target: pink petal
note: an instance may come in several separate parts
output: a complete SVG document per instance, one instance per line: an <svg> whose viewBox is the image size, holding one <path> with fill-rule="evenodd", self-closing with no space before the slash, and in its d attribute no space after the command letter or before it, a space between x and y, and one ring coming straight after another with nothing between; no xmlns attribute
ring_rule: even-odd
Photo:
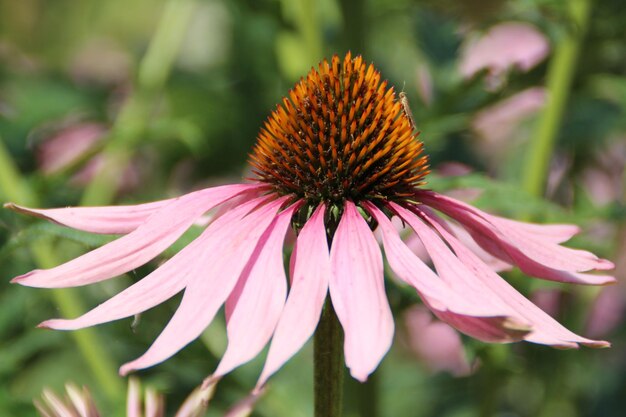
<svg viewBox="0 0 626 417"><path fill-rule="evenodd" d="M121 319L144 311L157 305L170 298L179 292L187 285L189 277L195 270L195 261L202 258L206 247L210 245L216 233L224 233L223 229L244 216L257 205L259 201L252 201L235 208L221 217L213 223L197 238L186 247L154 271L125 290L78 318L72 320L54 319L43 322L38 326L62 330L72 330Z"/></svg>
<svg viewBox="0 0 626 417"><path fill-rule="evenodd" d="M144 204L124 206L84 207L74 207L47 209L33 209L9 203L5 204L5 207L17 212L37 217L54 222L61 225L93 233L106 234L128 234L137 228L153 214L182 197L178 197ZM254 184L241 184L218 187L209 190L232 192L237 191L238 194L249 189L259 188ZM188 195L199 195L206 194L207 189L191 193ZM219 200L223 198L218 194L215 198Z"/></svg>
<svg viewBox="0 0 626 417"><path fill-rule="evenodd" d="M232 305L227 326L228 346L213 377L223 376L236 367L254 358L268 342L276 326L285 302L287 287L283 258L283 241L294 211L299 205L293 205L280 213L264 234L250 260L243 271L235 289L231 294L227 303Z"/></svg>
<svg viewBox="0 0 626 417"><path fill-rule="evenodd" d="M479 257L482 261L494 271L497 272L506 271L511 269L512 265L503 261L484 250L481 246L476 243L469 232L455 223L451 222L446 222L451 231L462 243L466 247Z"/></svg>
<svg viewBox="0 0 626 417"><path fill-rule="evenodd" d="M207 189L182 196L157 212L133 232L73 260L54 268L45 270L34 270L12 280L26 286L50 288L59 288L85 285L97 282L123 274L148 262L172 244L187 230L200 215L249 188L248 186L235 185Z"/></svg>
<svg viewBox="0 0 626 417"><path fill-rule="evenodd" d="M464 265L450 250L435 232L426 225L413 213L395 203L389 203L390 207L403 219L410 225L422 241L432 259L438 274L440 278L458 293L463 295L465 301L491 313L480 315L492 317L467 317L474 314L460 315L452 311L446 311L428 304L436 315L461 331L481 340L493 342L506 342L520 340L528 331L528 323L517 314L513 314L503 301L486 293L478 286L473 278L473 272Z"/></svg>
<svg viewBox="0 0 626 417"><path fill-rule="evenodd" d="M574 229L568 225L542 226L518 222L490 215L459 201L431 192L419 192L417 196L422 202L452 217L468 229L477 243L491 254L507 262L517 264L522 271L531 275L550 280L595 285L613 283L614 277L576 273L595 269L604 270L613 268L612 262L598 258L590 252L562 247L557 244L570 236Z"/></svg>
<svg viewBox="0 0 626 417"><path fill-rule="evenodd" d="M330 275L330 258L324 221L325 206L321 204L303 227L298 237L291 259L293 264L291 286L288 298L275 331L264 368L257 384L257 388L265 384L268 378L274 373L306 343L313 333L319 320L328 289L328 282Z"/></svg>
<svg viewBox="0 0 626 417"><path fill-rule="evenodd" d="M459 314L489 316L493 315L493 310L485 307L481 304L467 302L463 293L459 293L456 288L438 277L424 262L415 255L401 239L397 231L385 214L372 204L365 204L366 209L377 219L379 229L382 233L385 254L391 268L399 278L415 288L421 297L431 308L442 311L450 310Z"/></svg>
<svg viewBox="0 0 626 417"><path fill-rule="evenodd" d="M231 221L217 232L205 249L203 256L196 260L193 273L190 277L181 303L171 320L147 352L139 358L122 366L119 372L124 375L133 370L145 368L156 364L170 357L196 338L210 323L219 309L233 289L265 230L269 227L281 205L285 202L285 197L263 205L243 218Z"/></svg>
<svg viewBox="0 0 626 417"><path fill-rule="evenodd" d="M576 347L577 343L595 347L606 347L609 343L602 341L596 341L580 337L565 328L523 296L483 263L478 257L465 247L451 234L443 226L441 219L419 208L415 208L417 212L422 214L452 248L462 263L471 271L475 281L475 285L489 297L501 300L507 308L509 315L519 317L531 324L532 330L529 334L525 335L524 339L531 342L564 347Z"/></svg>
<svg viewBox="0 0 626 417"><path fill-rule="evenodd" d="M9 203L5 204L5 207L17 212L41 218L68 227L93 233L108 234L126 234L134 230L153 214L175 200L169 199L151 203L129 206L89 207L75 207L48 209L33 209Z"/></svg>
<svg viewBox="0 0 626 417"><path fill-rule="evenodd" d="M374 371L390 347L394 331L393 319L385 293L382 258L380 249L369 227L352 201L346 201L344 211L333 239L330 255L331 263L331 274L329 285L332 302L345 334L344 350L346 364L354 378L360 381L365 381L370 373Z"/></svg>

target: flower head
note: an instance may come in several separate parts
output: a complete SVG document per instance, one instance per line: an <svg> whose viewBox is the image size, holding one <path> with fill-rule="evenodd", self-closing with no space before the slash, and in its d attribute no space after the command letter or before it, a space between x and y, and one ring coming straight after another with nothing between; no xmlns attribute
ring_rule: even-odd
<svg viewBox="0 0 626 417"><path fill-rule="evenodd" d="M152 273L79 318L46 320L42 327L71 330L128 317L148 309L184 290L182 301L169 323L145 354L121 367L122 374L159 364L199 336L225 304L229 345L213 375L216 379L256 356L272 340L265 366L259 381L260 386L304 345L315 329L328 293L343 329L345 360L353 376L362 381L374 371L392 343L394 324L384 285L383 256L373 230L379 231L388 263L398 277L413 287L436 316L467 335L491 342L528 341L562 347L607 346L608 342L589 340L567 330L515 290L456 237L454 229L462 226L481 249L529 274L550 280L583 284L606 284L614 281L612 277L584 273L594 269L611 269L613 264L590 253L559 246L579 230L574 226L526 224L487 214L464 203L423 188L428 169L423 147L393 89L388 87L374 67L348 54L343 61L337 57L323 62L299 82L268 119L250 158L256 176L252 182L204 189L177 198L134 206L28 209L12 205L8 207L88 232L124 234L121 238L56 268L32 271L13 280L23 285L52 288L87 285L125 273L149 262L181 236L200 216L217 207L224 208L195 240ZM421 241L434 265L432 270L408 248L389 219L397 215ZM283 241L290 227L298 234L291 260L289 292L283 265Z"/></svg>

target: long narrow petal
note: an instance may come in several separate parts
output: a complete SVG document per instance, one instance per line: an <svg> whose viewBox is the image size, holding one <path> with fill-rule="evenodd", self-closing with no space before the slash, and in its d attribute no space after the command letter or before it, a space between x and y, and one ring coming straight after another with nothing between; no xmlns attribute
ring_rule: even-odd
<svg viewBox="0 0 626 417"><path fill-rule="evenodd" d="M504 261L488 252L478 245L469 232L455 222L447 222L447 224L453 234L469 249L474 253L487 265L496 272L500 272L509 270L513 267L511 264Z"/></svg>
<svg viewBox="0 0 626 417"><path fill-rule="evenodd" d="M613 269L613 264L606 260L598 258L590 252L559 246L557 242L569 234L566 225L558 225L546 230L539 225L532 225L505 219L490 215L454 199L430 192L421 192L418 196L422 202L444 213L458 221L470 232L477 243L490 253L509 263L514 263L524 272L533 276L555 281L594 285L610 284L615 281L614 277L579 273L595 269L602 270Z"/></svg>
<svg viewBox="0 0 626 417"><path fill-rule="evenodd" d="M272 374L276 371L304 345L313 333L319 320L328 289L328 283L330 275L330 258L324 221L325 206L321 204L303 227L298 237L292 256L293 268L290 292L273 337L264 368L257 384L257 388L262 386Z"/></svg>
<svg viewBox="0 0 626 417"><path fill-rule="evenodd" d="M54 268L45 270L34 270L11 281L34 287L57 288L86 285L97 282L123 274L148 262L176 241L193 223L203 213L248 189L244 184L223 187L211 188L182 196L153 215L133 232L73 260Z"/></svg>
<svg viewBox="0 0 626 417"><path fill-rule="evenodd" d="M444 228L442 220L427 211L416 208L441 235L452 248L460 261L472 271L476 286L491 297L501 299L509 309L511 313L518 315L530 323L533 330L523 338L532 342L563 347L575 347L577 343L595 347L603 347L608 346L608 342L591 340L578 336L565 328L523 296L487 266L473 253L469 250L450 233Z"/></svg>
<svg viewBox="0 0 626 417"><path fill-rule="evenodd" d="M196 338L210 323L219 309L233 289L238 279L253 253L262 235L274 219L278 210L286 199L282 198L263 205L243 218L226 223L212 238L205 248L203 256L197 260L180 305L171 320L147 352L139 358L122 366L119 372L124 375L131 371L152 366L170 357ZM221 218L214 222L212 226L218 225Z"/></svg>
<svg viewBox="0 0 626 417"><path fill-rule="evenodd" d="M203 256L206 247L220 229L246 215L258 202L252 201L232 209L204 231L200 236L154 271L142 279L92 310L73 320L56 319L44 321L40 326L59 330L73 330L116 320L138 314L163 302L181 291L187 284L189 277L194 270L194 263Z"/></svg>
<svg viewBox="0 0 626 417"><path fill-rule="evenodd" d="M568 240L580 232L579 226L568 224L540 224L517 221L487 213L468 204L450 197L430 191L420 191L417 195L420 200L437 209L442 211L447 205L461 209L469 213L495 223L501 222L506 223L512 227L516 227L522 230L539 235L548 240L554 243L562 243Z"/></svg>
<svg viewBox="0 0 626 417"><path fill-rule="evenodd" d="M404 220L411 226L423 243L432 259L438 274L441 279L463 295L466 301L491 312L490 317L474 317L462 316L450 311L442 311L429 305L436 315L461 331L479 339L491 342L507 342L521 340L528 333L530 324L518 314L510 309L502 300L484 291L481 287L477 285L473 277L474 271L465 266L445 244L438 235L419 219L416 214L394 203L389 203L390 207Z"/></svg>
<svg viewBox="0 0 626 417"><path fill-rule="evenodd" d="M7 203L4 207L19 213L41 218L68 227L93 233L108 234L126 234L134 230L145 221L148 217L169 204L176 199L168 199L144 204L124 206L84 207L75 207L44 209L29 208L11 203Z"/></svg>
<svg viewBox="0 0 626 417"><path fill-rule="evenodd" d="M273 224L268 228L239 279L238 285L242 283L241 289L230 294L229 300L233 305L227 324L228 346L213 376L218 377L226 374L236 367L254 358L268 342L276 326L285 302L287 287L283 258L283 241L294 211L299 206L293 205L278 215Z"/></svg>
<svg viewBox="0 0 626 417"><path fill-rule="evenodd" d="M435 309L443 311L450 310L459 314L485 316L493 316L493 309L486 308L482 303L468 303L461 293L440 278L420 259L410 249L401 239L396 229L384 213L372 204L366 204L366 208L376 219L382 235L386 258L391 268L399 278L415 288L422 299Z"/></svg>
<svg viewBox="0 0 626 417"><path fill-rule="evenodd" d="M369 227L352 201L346 201L344 211L333 239L330 256L331 260L331 273L329 288L332 302L345 334L344 350L346 364L355 378L363 382L374 371L390 347L394 331L393 319L385 292L381 251Z"/></svg>

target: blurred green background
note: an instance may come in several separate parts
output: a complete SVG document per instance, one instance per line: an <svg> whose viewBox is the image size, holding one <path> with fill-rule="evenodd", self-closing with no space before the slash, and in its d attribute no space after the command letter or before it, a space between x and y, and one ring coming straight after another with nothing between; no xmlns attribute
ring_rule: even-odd
<svg viewBox="0 0 626 417"><path fill-rule="evenodd" d="M206 185L239 181L247 175L246 159L260 125L295 82L323 58L351 51L374 63L391 84L407 93L435 172L429 185L441 191L463 188L482 189L475 205L513 218L577 223L584 232L572 242L616 262L618 279L626 276L626 117L626 3L620 0L469 0L363 0L82 0L0 0L0 200L42 207L143 202L169 197ZM529 344L492 346L464 338L461 352L455 334L419 330L411 306L420 302L413 292L391 284L387 287L396 319L396 342L371 381L363 386L347 378L345 416L403 416L436 417L509 416L548 417L623 416L626 409L626 327L622 319L626 296L623 283L601 290L532 281L514 271L503 274L521 290L575 332L612 341L612 349L560 351ZM47 386L60 392L66 380L90 386L103 415L123 415L126 380L117 376L117 367L145 351L173 313L179 297L144 314L134 327L127 319L80 332L53 332L34 328L46 318L79 315L154 269L160 259L113 281L71 290L37 290L9 284L10 278L38 267L54 266L110 239L78 233L1 210L0 221L0 416L35 416L32 400ZM171 411L214 369L225 345L223 321L217 320L200 339L163 364L139 373L143 381L165 393ZM312 356L309 344L273 378L253 416L312 416ZM263 364L262 357L228 375L219 385L207 415L218 416L250 391ZM449 349L449 357L435 353Z"/></svg>

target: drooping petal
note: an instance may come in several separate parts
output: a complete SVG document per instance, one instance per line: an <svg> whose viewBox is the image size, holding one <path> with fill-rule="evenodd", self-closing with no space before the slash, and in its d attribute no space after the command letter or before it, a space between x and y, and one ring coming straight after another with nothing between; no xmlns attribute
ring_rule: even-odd
<svg viewBox="0 0 626 417"><path fill-rule="evenodd" d="M399 278L415 288L421 297L431 308L443 311L450 310L459 314L485 316L493 315L493 309L487 308L481 303L468 303L460 292L437 276L422 260L417 257L401 239L396 229L384 213L372 204L365 204L366 208L376 219L382 235L386 258L391 268Z"/></svg>
<svg viewBox="0 0 626 417"><path fill-rule="evenodd" d="M506 342L522 340L529 330L529 323L512 310L500 299L484 291L474 280L474 272L464 265L450 250L436 233L425 224L412 212L394 203L389 203L390 207L404 220L408 223L422 241L433 261L439 277L463 296L467 302L485 309L491 314L480 314L486 317L470 317L473 315L460 315L452 311L441 310L433 306L429 306L437 316L463 332L481 340L492 342Z"/></svg>
<svg viewBox="0 0 626 417"><path fill-rule="evenodd" d="M285 302L287 287L283 258L283 241L294 211L299 205L292 205L278 215L260 240L258 245L241 275L237 287L230 296L228 303L232 304L227 326L228 346L214 374L215 377L223 376L236 367L254 358L268 342L276 326Z"/></svg>
<svg viewBox="0 0 626 417"><path fill-rule="evenodd" d="M577 343L595 347L608 347L608 342L591 340L578 336L565 328L518 292L504 280L488 267L473 253L469 250L444 228L442 221L433 214L417 207L417 212L421 213L428 220L430 225L435 228L452 248L461 262L471 270L476 281L475 284L490 297L502 300L508 308L512 315L517 315L530 323L532 331L523 337L526 341L562 347L576 347Z"/></svg>
<svg viewBox="0 0 626 417"><path fill-rule="evenodd" d="M313 333L317 325L328 290L328 283L330 275L330 258L324 222L325 205L321 204L304 226L299 234L291 258L292 262L291 285L288 298L275 331L265 364L257 385L257 389L265 384L268 378L276 371L303 346Z"/></svg>
<svg viewBox="0 0 626 417"><path fill-rule="evenodd" d="M248 262L262 235L274 219L278 210L286 199L282 198L265 204L242 218L230 222L213 235L202 257L197 260L180 305L168 324L146 353L139 358L120 367L120 373L124 375L133 370L145 368L156 364L170 357L196 338L210 323L219 309L233 289L244 268ZM219 218L211 226L218 224Z"/></svg>
<svg viewBox="0 0 626 417"><path fill-rule="evenodd" d="M123 274L148 262L176 241L193 223L203 213L248 189L244 184L206 189L180 197L157 212L131 233L66 263L54 268L45 270L34 270L16 278L12 281L28 286L50 288L59 288L85 285L97 282Z"/></svg>
<svg viewBox="0 0 626 417"><path fill-rule="evenodd" d="M467 230L455 223L451 222L447 222L447 225L458 239L469 249L474 253L489 267L496 272L506 271L511 269L512 265L491 254L478 245Z"/></svg>
<svg viewBox="0 0 626 417"><path fill-rule="evenodd" d="M352 201L346 201L343 214L333 238L330 255L331 263L331 273L329 288L333 305L344 330L345 338L344 345L345 361L353 377L360 381L365 381L370 373L374 371L390 347L394 331L393 319L385 292L381 251L370 229Z"/></svg>
<svg viewBox="0 0 626 417"><path fill-rule="evenodd" d="M92 310L73 320L56 319L44 321L38 326L61 330L72 330L112 321L138 314L163 302L181 291L187 284L189 277L194 271L195 262L203 256L205 250L217 232L246 215L259 202L254 200L233 209L219 218L191 243L154 271L142 279Z"/></svg>
<svg viewBox="0 0 626 417"><path fill-rule="evenodd" d="M431 192L420 192L416 195L422 202L444 213L458 221L470 232L477 243L490 253L506 262L516 264L524 273L549 280L595 285L609 284L615 281L614 277L579 273L595 269L602 270L613 269L613 264L606 260L598 258L590 252L562 247L557 244L569 237L574 229L566 225L544 226L517 222L490 215L454 199Z"/></svg>

